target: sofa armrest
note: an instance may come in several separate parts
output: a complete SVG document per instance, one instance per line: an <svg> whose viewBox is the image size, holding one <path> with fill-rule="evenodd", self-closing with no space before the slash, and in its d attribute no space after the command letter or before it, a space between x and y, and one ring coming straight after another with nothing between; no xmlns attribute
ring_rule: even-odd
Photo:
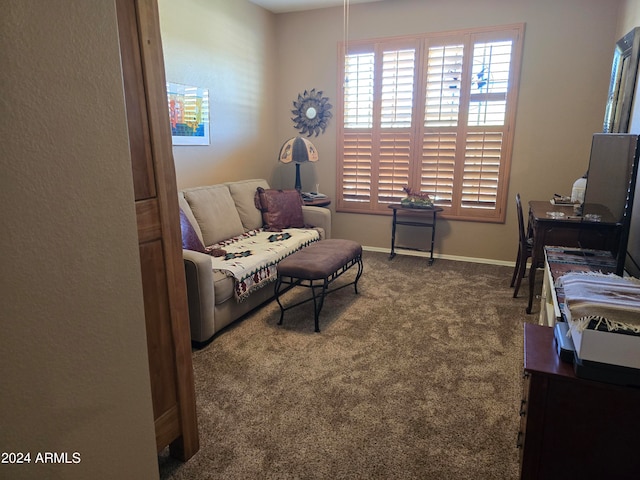
<svg viewBox="0 0 640 480"><path fill-rule="evenodd" d="M214 280L210 255L189 250L183 250L183 256L186 278L190 325L191 337L192 341L197 342L204 342L210 339L214 333Z"/></svg>
<svg viewBox="0 0 640 480"><path fill-rule="evenodd" d="M305 224L324 229L324 239L328 239L331 238L331 212L328 208L309 206L302 206L303 216Z"/></svg>

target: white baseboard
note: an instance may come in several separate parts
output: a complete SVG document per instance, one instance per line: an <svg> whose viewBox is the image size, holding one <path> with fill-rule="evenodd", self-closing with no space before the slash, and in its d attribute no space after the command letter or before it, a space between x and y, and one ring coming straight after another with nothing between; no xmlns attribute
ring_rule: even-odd
<svg viewBox="0 0 640 480"><path fill-rule="evenodd" d="M490 259L471 257L467 257L452 255L434 254L434 258L446 259L447 260L496 265L514 267L516 262L494 260L496 259ZM429 258L430 254L428 252L409 250L396 249L396 255L404 255ZM388 253L391 251L387 248L363 246L363 250L368 251L384 253Z"/></svg>

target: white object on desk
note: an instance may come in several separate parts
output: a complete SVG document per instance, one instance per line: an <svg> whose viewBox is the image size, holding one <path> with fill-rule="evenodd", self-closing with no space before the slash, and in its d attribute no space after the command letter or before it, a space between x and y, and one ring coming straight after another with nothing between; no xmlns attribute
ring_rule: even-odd
<svg viewBox="0 0 640 480"><path fill-rule="evenodd" d="M554 205L563 206L572 206L577 205L580 203L578 202L571 201L571 197L555 197L550 200L550 204Z"/></svg>
<svg viewBox="0 0 640 480"><path fill-rule="evenodd" d="M548 217L555 218L563 218L565 217L565 213L564 212L552 211L548 211L550 212L546 212L546 214Z"/></svg>
<svg viewBox="0 0 640 480"><path fill-rule="evenodd" d="M587 329L581 332L574 323L569 322L570 333L578 356L581 360L585 360L613 365L617 365L632 368L640 369L640 336L632 335L628 335L621 333Z"/></svg>
<svg viewBox="0 0 640 480"><path fill-rule="evenodd" d="M575 203L580 203L580 204L584 202L587 181L586 172L585 175L575 181L572 188L571 201Z"/></svg>

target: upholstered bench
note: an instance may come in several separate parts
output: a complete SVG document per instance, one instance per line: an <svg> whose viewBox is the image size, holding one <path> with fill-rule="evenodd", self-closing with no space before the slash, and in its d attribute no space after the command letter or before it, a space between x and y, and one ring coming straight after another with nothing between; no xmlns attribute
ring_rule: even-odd
<svg viewBox="0 0 640 480"><path fill-rule="evenodd" d="M277 267L277 278L275 286L275 297L281 311L279 326L283 323L284 312L301 304L313 300L314 304L314 311L315 331L319 333L319 315L327 294L353 284L357 295L357 284L363 270L361 245L354 241L341 239L325 239L312 244L280 261ZM280 300L281 293L295 286L303 286L311 289L312 297L286 307L283 306ZM355 265L359 267L354 281L328 291L329 284ZM316 289L321 290L316 296ZM280 289L285 286L285 290Z"/></svg>

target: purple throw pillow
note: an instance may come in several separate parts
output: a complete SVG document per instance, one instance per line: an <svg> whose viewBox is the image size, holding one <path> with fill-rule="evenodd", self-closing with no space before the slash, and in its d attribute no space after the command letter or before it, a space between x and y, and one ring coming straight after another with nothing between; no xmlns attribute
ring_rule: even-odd
<svg viewBox="0 0 640 480"><path fill-rule="evenodd" d="M255 198L255 205L261 210L265 228L270 231L279 231L285 228L301 228L305 227L302 210L303 201L298 190L288 190L264 189L258 186Z"/></svg>
<svg viewBox="0 0 640 480"><path fill-rule="evenodd" d="M198 236L193 227L193 226L181 208L180 209L180 223L182 235L182 248L184 249L191 250L203 253L206 253L204 246Z"/></svg>

